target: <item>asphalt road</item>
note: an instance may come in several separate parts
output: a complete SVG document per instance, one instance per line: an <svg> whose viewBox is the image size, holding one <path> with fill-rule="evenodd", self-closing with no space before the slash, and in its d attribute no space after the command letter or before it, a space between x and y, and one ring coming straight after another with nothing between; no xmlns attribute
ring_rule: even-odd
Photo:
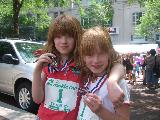
<svg viewBox="0 0 160 120"><path fill-rule="evenodd" d="M17 106L17 104L14 98L14 97L1 93L0 94L0 101L8 104L13 106Z"/></svg>

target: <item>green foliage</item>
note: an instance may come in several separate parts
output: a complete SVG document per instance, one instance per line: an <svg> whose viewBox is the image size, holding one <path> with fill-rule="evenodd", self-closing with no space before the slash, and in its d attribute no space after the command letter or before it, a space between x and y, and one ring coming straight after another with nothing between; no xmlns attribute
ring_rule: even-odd
<svg viewBox="0 0 160 120"><path fill-rule="evenodd" d="M52 3L51 3L48 5L44 0L23 0L23 2L22 6L20 10L19 17L19 23L18 23L20 27L20 37L24 36L25 37L31 37L27 33L31 32L35 32L34 28L37 32L40 31L38 32L46 31L50 23L51 19L48 15L48 10L49 5L54 4ZM1 26L0 35L1 35L0 37L10 37L15 36L12 34L14 29L13 28L13 0L1 0L0 3L0 28ZM32 33L30 34L34 34L36 33ZM38 33L36 34L40 34L42 33ZM22 2L22 0L19 1ZM30 30L31 29L33 30ZM22 32L23 31L25 32Z"/></svg>
<svg viewBox="0 0 160 120"><path fill-rule="evenodd" d="M49 25L51 21L51 17L48 16L48 8L59 7L57 6L64 7L69 7L71 4L71 2L75 2L78 6L81 14L83 14L83 9L81 4L81 0L18 0L22 6L20 9L20 12L18 18L19 23L17 23L20 27L20 37L27 37L38 38L46 39L47 31ZM13 1L16 1L14 0L0 0L0 37L12 37L14 33L13 32L15 28L13 26L13 20L14 22L13 15L14 14L13 7ZM42 37L43 35L43 38Z"/></svg>
<svg viewBox="0 0 160 120"><path fill-rule="evenodd" d="M138 33L144 36L150 37L154 35L156 33L160 33L160 1L158 0L149 0L145 2L145 15L141 17L141 24L137 26L137 33Z"/></svg>
<svg viewBox="0 0 160 120"><path fill-rule="evenodd" d="M128 0L129 4L131 4L137 2L142 6L146 5L144 3L148 0Z"/></svg>
<svg viewBox="0 0 160 120"><path fill-rule="evenodd" d="M0 39L3 35L4 34L11 33L13 28L11 27L12 25L12 17L13 13L12 12L12 8L11 3L12 5L12 0L6 0L8 1L4 0L1 0L0 3Z"/></svg>
<svg viewBox="0 0 160 120"><path fill-rule="evenodd" d="M84 14L82 14L82 20L81 22L83 27L86 28L96 26L98 25L103 26L109 26L109 22L112 20L113 14L113 9L111 5L108 1L109 0L104 0L101 2L97 2L96 0L92 0L92 1L89 6L89 7L85 9Z"/></svg>

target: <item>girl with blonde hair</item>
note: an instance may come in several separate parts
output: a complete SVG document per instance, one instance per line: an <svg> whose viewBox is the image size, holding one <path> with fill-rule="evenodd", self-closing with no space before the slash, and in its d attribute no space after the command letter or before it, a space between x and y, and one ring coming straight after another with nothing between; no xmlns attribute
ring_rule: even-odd
<svg viewBox="0 0 160 120"><path fill-rule="evenodd" d="M114 64L119 59L118 54L114 49L108 32L107 31L107 30L101 27L95 27L85 31L82 37L79 52L80 50L81 70L81 77L85 84L83 89L85 89L86 93L82 98L80 104L78 118L76 119L81 120L128 120L129 118L129 96L130 96L126 81L124 79L120 80L118 84L119 84L123 91L125 96L124 100L122 105L118 107L114 106L108 94L108 88L111 84L108 84L108 78L110 74Z"/></svg>

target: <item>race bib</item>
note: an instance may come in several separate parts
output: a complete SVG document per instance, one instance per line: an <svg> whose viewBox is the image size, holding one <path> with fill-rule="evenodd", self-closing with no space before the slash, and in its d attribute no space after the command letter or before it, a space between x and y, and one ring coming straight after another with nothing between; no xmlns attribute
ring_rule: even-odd
<svg viewBox="0 0 160 120"><path fill-rule="evenodd" d="M80 107L79 106L79 111L77 120L100 120L98 116L90 110L90 108L85 104L84 104L83 100L81 100Z"/></svg>
<svg viewBox="0 0 160 120"><path fill-rule="evenodd" d="M45 88L45 97L44 106L49 109L54 110L68 112L73 111L71 110L75 109L77 100L77 94L79 86L79 84L75 82L63 80L51 78L50 78L46 81Z"/></svg>

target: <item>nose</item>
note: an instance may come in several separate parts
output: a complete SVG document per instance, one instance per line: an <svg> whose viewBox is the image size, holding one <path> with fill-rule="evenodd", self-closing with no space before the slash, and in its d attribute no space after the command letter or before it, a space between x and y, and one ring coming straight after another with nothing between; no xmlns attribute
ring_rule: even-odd
<svg viewBox="0 0 160 120"><path fill-rule="evenodd" d="M93 57L93 61L94 63L98 63L99 61L99 56L98 55L94 55Z"/></svg>
<svg viewBox="0 0 160 120"><path fill-rule="evenodd" d="M67 42L67 38L64 36L60 39L62 39L62 43L66 43Z"/></svg>

